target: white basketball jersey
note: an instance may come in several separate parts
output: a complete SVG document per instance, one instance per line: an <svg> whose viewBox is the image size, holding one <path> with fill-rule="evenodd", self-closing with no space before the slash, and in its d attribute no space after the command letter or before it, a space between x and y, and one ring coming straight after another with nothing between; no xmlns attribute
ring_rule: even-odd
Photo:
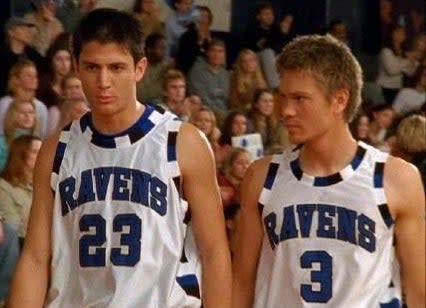
<svg viewBox="0 0 426 308"><path fill-rule="evenodd" d="M87 114L64 129L61 134L53 167L51 186L55 193L53 214L51 280L46 303L46 307L201 307L200 266L195 244L187 226L188 220L188 205L180 196L180 171L176 158L176 140L180 124L171 113L147 106L141 118L125 132L112 136L103 135L95 130L91 122L91 115Z"/></svg>
<svg viewBox="0 0 426 308"><path fill-rule="evenodd" d="M313 177L303 173L299 163L299 150L289 151L273 156L259 201L262 212L264 234L257 274L254 307L263 308L292 307L343 307L347 308L401 307L401 295L399 277L393 244L393 221L387 206L383 186L383 172L387 154L359 142L357 152L351 163L338 173L325 177Z"/></svg>

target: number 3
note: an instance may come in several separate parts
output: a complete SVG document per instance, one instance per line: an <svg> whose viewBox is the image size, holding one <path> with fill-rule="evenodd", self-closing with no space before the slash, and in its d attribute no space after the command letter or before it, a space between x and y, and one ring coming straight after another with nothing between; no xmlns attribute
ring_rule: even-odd
<svg viewBox="0 0 426 308"><path fill-rule="evenodd" d="M95 234L86 234L81 237L79 241L79 258L81 267L100 267L106 265L106 249L101 247L106 241L106 222L104 218L98 214L86 215L82 216L79 223L80 232L88 232L91 226L95 228ZM110 258L112 264L119 266L134 266L139 262L140 258L141 220L136 214L119 214L113 218L113 232L120 232L120 246L128 246L128 254L122 254L122 247L112 248ZM123 226L129 226L129 233L123 233ZM90 247L94 247L94 252L90 253Z"/></svg>
<svg viewBox="0 0 426 308"><path fill-rule="evenodd" d="M307 302L327 303L332 296L332 258L327 252L323 251L305 251L300 259L301 268L313 269L313 263L319 263L320 267L319 271L313 270L311 272L311 282L319 283L320 287L318 291L314 290L312 284L301 284L300 290L302 298Z"/></svg>

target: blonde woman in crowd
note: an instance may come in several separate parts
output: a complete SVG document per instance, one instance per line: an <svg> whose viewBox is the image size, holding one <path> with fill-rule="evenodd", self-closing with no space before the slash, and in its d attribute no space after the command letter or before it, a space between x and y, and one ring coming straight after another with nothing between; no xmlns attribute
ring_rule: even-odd
<svg viewBox="0 0 426 308"><path fill-rule="evenodd" d="M231 109L247 110L250 108L253 98L255 89L260 88L266 88L267 85L260 67L256 54L251 49L245 49L240 51L236 60L234 71L231 76L230 97L229 105Z"/></svg>
<svg viewBox="0 0 426 308"><path fill-rule="evenodd" d="M25 135L40 136L40 133L37 118L35 114L35 106L33 101L14 101L9 107L6 113L4 125L4 135L0 135L0 172L4 167L9 154L9 149L11 144L14 139L20 136Z"/></svg>
<svg viewBox="0 0 426 308"><path fill-rule="evenodd" d="M10 154L5 167L0 177L0 211L3 215L5 220L17 231L22 245L23 240L25 237L32 199L32 186L33 172L37 156L42 143L38 137L32 136L21 136L13 140L10 149Z"/></svg>
<svg viewBox="0 0 426 308"><path fill-rule="evenodd" d="M8 88L9 95L5 96L0 99L0 135L4 134L4 119L8 108L13 101L31 101L35 104L37 118L40 128L40 136L43 140L47 135L48 112L44 103L35 97L38 86L38 73L35 64L30 60L23 58L13 65L9 73Z"/></svg>
<svg viewBox="0 0 426 308"><path fill-rule="evenodd" d="M217 147L218 141L221 133L219 129L216 124L216 117L214 113L209 107L203 106L192 114L188 122L194 125L204 133L210 144L214 152Z"/></svg>

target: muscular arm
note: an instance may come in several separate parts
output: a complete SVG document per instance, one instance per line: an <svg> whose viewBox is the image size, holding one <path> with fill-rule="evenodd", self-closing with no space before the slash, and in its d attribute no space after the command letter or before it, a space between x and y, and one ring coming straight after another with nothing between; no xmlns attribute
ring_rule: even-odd
<svg viewBox="0 0 426 308"><path fill-rule="evenodd" d="M263 236L263 231L261 219L261 214L258 205L258 201L269 164L269 157L258 161L251 165L247 171L241 187L241 212L236 229L238 241L236 247L233 263L233 308L244 308L251 307L253 301L257 267Z"/></svg>
<svg viewBox="0 0 426 308"><path fill-rule="evenodd" d="M386 165L385 172L385 187L390 209L395 217L395 227L397 255L401 266L402 283L407 302L409 308L425 307L425 244L425 195L420 178L419 173L413 166L399 159L391 157Z"/></svg>
<svg viewBox="0 0 426 308"><path fill-rule="evenodd" d="M10 298L8 307L12 308L37 307L43 307L49 281L49 275L51 251L51 223L52 217L53 195L50 188L50 176L57 139L55 137L47 140L43 145L39 153L34 174L34 185L33 200L27 234L24 247L13 279Z"/></svg>
<svg viewBox="0 0 426 308"><path fill-rule="evenodd" d="M188 124L183 124L179 134L177 145L179 162L183 177L183 188L184 194L190 205L195 239L201 254L203 277L202 288L203 306L207 308L212 307L230 308L231 302L231 266L230 255L226 237L223 211L216 179L215 167L212 152L208 147L207 142L193 126Z"/></svg>

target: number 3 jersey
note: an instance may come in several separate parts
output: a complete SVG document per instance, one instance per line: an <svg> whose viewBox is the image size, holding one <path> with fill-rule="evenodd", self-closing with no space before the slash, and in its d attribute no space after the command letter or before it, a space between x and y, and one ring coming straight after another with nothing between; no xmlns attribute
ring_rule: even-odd
<svg viewBox="0 0 426 308"><path fill-rule="evenodd" d="M299 163L299 150L287 151L272 158L259 202L262 212L264 235L257 272L254 307L262 308L291 307L400 307L401 294L399 284L399 275L393 247L393 221L387 206L383 186L383 172L387 154L359 142L356 154L350 164L337 173L326 177L312 177L303 172Z"/></svg>
<svg viewBox="0 0 426 308"><path fill-rule="evenodd" d="M180 196L180 172L176 157L176 141L180 123L173 114L147 106L139 120L127 130L117 135L103 135L93 128L90 112L63 130L57 147L51 179L51 187L55 193L52 230L51 280L46 302L48 307L200 307L200 264L193 239L187 227L188 205Z"/></svg>

